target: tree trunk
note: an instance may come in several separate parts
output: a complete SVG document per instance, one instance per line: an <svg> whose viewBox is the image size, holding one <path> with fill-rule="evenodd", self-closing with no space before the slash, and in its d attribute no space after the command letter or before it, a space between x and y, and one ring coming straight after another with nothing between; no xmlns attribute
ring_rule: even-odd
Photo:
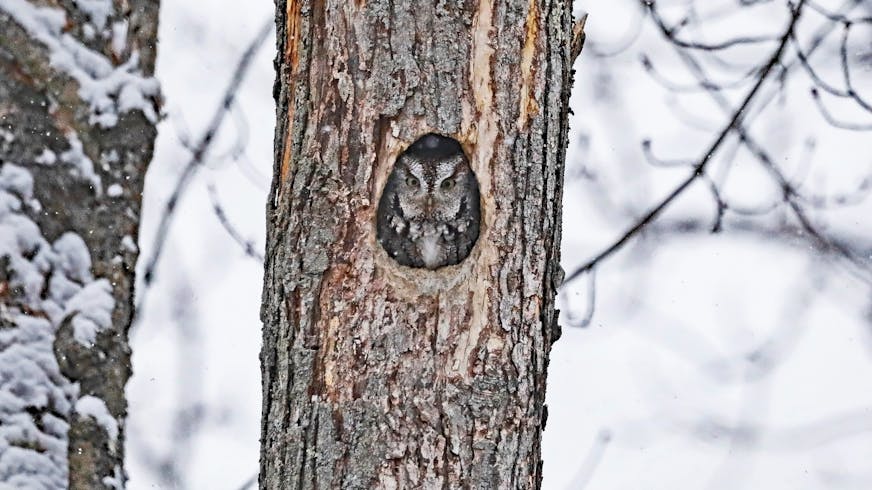
<svg viewBox="0 0 872 490"><path fill-rule="evenodd" d="M555 290L563 278L558 259L570 72L571 5L562 0L518 0L422 2L410 0L325 1L287 0L278 4L277 123L274 179L268 205L268 241L262 318L264 322L261 488L538 488L541 481L540 442L545 420L545 379L550 347L556 336ZM481 187L481 231L470 255L461 263L432 270L399 266L382 248L376 237L376 210L384 184L398 155L420 136L433 131L459 140Z"/></svg>
<svg viewBox="0 0 872 490"><path fill-rule="evenodd" d="M131 322L136 246L144 174L152 155L159 96L157 83L153 78L159 3L155 0L93 1L56 0L52 1L4 0L0 2L0 486L39 489L123 488L125 478L123 469L125 404L124 387L131 373L127 331Z"/></svg>

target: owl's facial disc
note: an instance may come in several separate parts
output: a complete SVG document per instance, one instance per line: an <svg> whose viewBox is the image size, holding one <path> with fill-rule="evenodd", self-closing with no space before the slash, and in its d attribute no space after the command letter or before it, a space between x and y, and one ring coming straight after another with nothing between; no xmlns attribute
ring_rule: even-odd
<svg viewBox="0 0 872 490"><path fill-rule="evenodd" d="M447 219L454 218L459 213L465 193L466 163L465 158L461 153L447 159L433 162L433 183L430 190L434 202L433 213L440 219Z"/></svg>
<svg viewBox="0 0 872 490"><path fill-rule="evenodd" d="M413 160L408 158L403 158L402 172L398 175L399 179L398 186L402 192L398 192L399 203L404 215L409 218L420 219L427 216L432 205L432 199L428 199L430 195L428 179L422 162Z"/></svg>

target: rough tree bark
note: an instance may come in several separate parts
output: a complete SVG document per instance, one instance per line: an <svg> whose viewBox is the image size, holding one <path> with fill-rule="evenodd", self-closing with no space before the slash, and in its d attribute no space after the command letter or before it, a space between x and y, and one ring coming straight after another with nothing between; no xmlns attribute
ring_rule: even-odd
<svg viewBox="0 0 872 490"><path fill-rule="evenodd" d="M152 153L159 98L157 82L153 79L159 2L155 0L1 0L0 5L0 487L43 489L123 488L125 478L123 469L125 404L124 387L131 373L127 332L131 319L136 247L144 173Z"/></svg>
<svg viewBox="0 0 872 490"><path fill-rule="evenodd" d="M541 481L540 442L546 416L544 397L549 350L556 334L555 290L563 278L559 263L561 201L571 71L572 18L570 0L480 0L425 2L409 0L282 0L278 3L277 118L274 179L268 205L268 241L262 319L264 323L261 488L538 488ZM465 262L433 271L402 267L390 259L376 240L375 213L382 188L396 156L418 136L432 131L457 138L467 152L481 187L482 228L479 240Z"/></svg>

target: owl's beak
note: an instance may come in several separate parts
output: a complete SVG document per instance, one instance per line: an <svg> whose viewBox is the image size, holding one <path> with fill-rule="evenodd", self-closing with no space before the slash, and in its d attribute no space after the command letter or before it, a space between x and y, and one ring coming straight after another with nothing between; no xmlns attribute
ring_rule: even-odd
<svg viewBox="0 0 872 490"><path fill-rule="evenodd" d="M428 195L425 200L425 209L428 214L432 213L433 207L433 197Z"/></svg>

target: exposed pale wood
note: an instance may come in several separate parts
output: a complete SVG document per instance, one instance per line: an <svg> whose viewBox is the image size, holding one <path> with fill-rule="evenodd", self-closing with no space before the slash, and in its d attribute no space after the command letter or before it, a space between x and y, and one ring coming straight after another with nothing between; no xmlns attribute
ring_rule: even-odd
<svg viewBox="0 0 872 490"><path fill-rule="evenodd" d="M572 16L569 2L544 0L421 2L411 0L323 1L292 0L278 3L277 116L274 181L268 205L268 242L262 318L264 322L261 488L538 488L541 479L540 442L545 419L544 396L549 349L557 331L554 295L563 275L559 266L560 214L571 69ZM433 271L401 267L390 259L375 239L375 207L394 158L417 137L432 130L455 137L463 144L482 188L482 231L478 242L465 262Z"/></svg>

